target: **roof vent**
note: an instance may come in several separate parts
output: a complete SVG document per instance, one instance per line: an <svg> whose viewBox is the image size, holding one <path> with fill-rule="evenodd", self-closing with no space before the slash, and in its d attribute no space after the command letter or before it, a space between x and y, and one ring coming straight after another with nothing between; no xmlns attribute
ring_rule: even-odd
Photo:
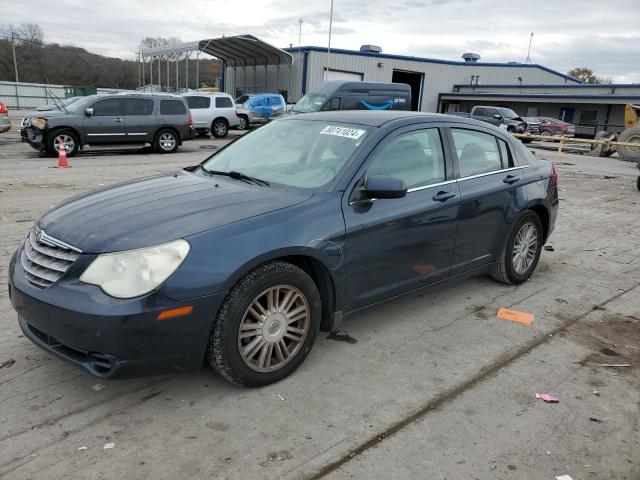
<svg viewBox="0 0 640 480"><path fill-rule="evenodd" d="M381 53L382 51L381 47L376 45L363 45L360 47L360 51L362 52L377 53Z"/></svg>
<svg viewBox="0 0 640 480"><path fill-rule="evenodd" d="M478 54L472 53L464 53L462 56L465 62L478 62L481 58L482 57Z"/></svg>

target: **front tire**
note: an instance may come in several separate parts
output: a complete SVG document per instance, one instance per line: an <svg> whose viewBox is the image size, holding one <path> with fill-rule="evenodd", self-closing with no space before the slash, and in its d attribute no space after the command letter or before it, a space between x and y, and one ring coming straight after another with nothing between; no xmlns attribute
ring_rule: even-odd
<svg viewBox="0 0 640 480"><path fill-rule="evenodd" d="M537 214L528 210L514 225L499 260L490 271L492 278L502 283L518 285L529 279L535 270L538 262L544 241L542 224Z"/></svg>
<svg viewBox="0 0 640 480"><path fill-rule="evenodd" d="M283 379L294 372L302 363L313 346L320 323L321 303L319 292L311 277L297 266L281 261L275 261L256 268L235 285L219 310L210 334L207 358L212 367L227 380L238 386L255 387L267 385Z"/></svg>
<svg viewBox="0 0 640 480"><path fill-rule="evenodd" d="M245 130L249 128L249 124L248 117L245 115L241 115L237 118L239 118L239 124L237 127L238 130Z"/></svg>
<svg viewBox="0 0 640 480"><path fill-rule="evenodd" d="M52 156L58 156L60 145L64 145L65 150L67 157L73 157L78 151L80 146L79 141L75 133L67 128L55 131L49 135L49 138L47 142L47 152Z"/></svg>

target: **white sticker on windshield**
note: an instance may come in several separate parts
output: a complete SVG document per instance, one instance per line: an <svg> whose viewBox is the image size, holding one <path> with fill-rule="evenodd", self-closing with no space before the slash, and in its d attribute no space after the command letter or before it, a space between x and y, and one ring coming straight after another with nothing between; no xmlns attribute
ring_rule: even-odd
<svg viewBox="0 0 640 480"><path fill-rule="evenodd" d="M334 126L327 126L319 133L326 135L331 135L343 137L352 139L356 140L362 136L365 132L365 130L359 129L342 127Z"/></svg>

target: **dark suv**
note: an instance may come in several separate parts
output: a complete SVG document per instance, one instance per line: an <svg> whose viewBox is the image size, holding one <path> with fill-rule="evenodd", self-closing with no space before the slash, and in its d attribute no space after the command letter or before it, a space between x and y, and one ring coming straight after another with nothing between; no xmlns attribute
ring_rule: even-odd
<svg viewBox="0 0 640 480"><path fill-rule="evenodd" d="M122 149L152 147L157 151L163 153L174 153L184 140L194 138L191 114L183 97L169 95L137 94L115 94L106 96L89 96L54 111L41 113L22 119L21 138L34 148L55 155L62 144L68 156L72 156L80 149Z"/></svg>

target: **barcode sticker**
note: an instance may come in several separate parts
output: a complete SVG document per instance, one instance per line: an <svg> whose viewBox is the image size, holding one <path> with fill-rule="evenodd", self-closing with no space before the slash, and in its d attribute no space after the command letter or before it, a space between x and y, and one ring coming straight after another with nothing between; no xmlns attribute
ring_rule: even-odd
<svg viewBox="0 0 640 480"><path fill-rule="evenodd" d="M361 129L350 128L335 126L326 126L320 133L324 135L330 135L343 137L352 139L356 140L362 136L366 131Z"/></svg>

